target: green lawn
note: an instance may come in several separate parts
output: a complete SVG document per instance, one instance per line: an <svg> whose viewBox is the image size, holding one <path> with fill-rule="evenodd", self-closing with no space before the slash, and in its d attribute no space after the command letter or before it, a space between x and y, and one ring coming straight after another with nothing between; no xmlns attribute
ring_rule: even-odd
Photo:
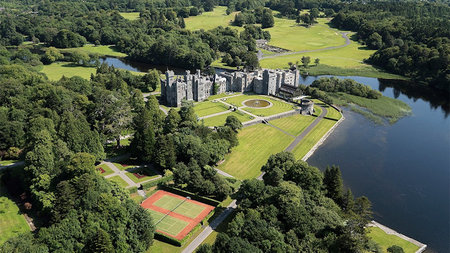
<svg viewBox="0 0 450 253"><path fill-rule="evenodd" d="M125 162L117 163L113 163L118 169L123 171L124 170L130 169L140 166L136 164L135 165L133 161L123 161Z"/></svg>
<svg viewBox="0 0 450 253"><path fill-rule="evenodd" d="M120 186L124 188L128 187L129 186L127 182L124 181L121 177L117 175L118 176L115 176L108 178L108 180L116 183Z"/></svg>
<svg viewBox="0 0 450 253"><path fill-rule="evenodd" d="M30 229L24 217L21 213L18 207L9 197L4 187L0 185L0 245L10 238L17 236L22 233L30 231Z"/></svg>
<svg viewBox="0 0 450 253"><path fill-rule="evenodd" d="M120 15L124 18L130 20L135 20L139 19L140 15L140 12L120 12Z"/></svg>
<svg viewBox="0 0 450 253"><path fill-rule="evenodd" d="M282 151L295 139L272 127L262 124L258 124L253 126L247 127L241 130L238 135L239 145L233 148L231 153L226 155L224 162L217 167L239 179L248 179L257 177L261 173L260 169L264 165L271 154L275 154Z"/></svg>
<svg viewBox="0 0 450 253"><path fill-rule="evenodd" d="M326 119L324 118L312 129L292 151L296 159L302 159L310 150L328 131L337 121L333 120Z"/></svg>
<svg viewBox="0 0 450 253"><path fill-rule="evenodd" d="M100 174L100 175L105 176L115 173L114 172L107 164L102 164L96 167L97 168L103 168L101 169L105 170L105 172ZM98 171L99 173L101 172L99 171Z"/></svg>
<svg viewBox="0 0 450 253"><path fill-rule="evenodd" d="M149 180L153 178L155 178L159 175L154 171L152 170L148 170L144 172L141 169L140 174L145 175L145 177L139 178L137 178L134 174L129 172L125 173L126 176L130 178L133 182L138 183L140 183ZM135 170L138 172L139 170L140 169ZM147 172L148 171L150 172Z"/></svg>
<svg viewBox="0 0 450 253"><path fill-rule="evenodd" d="M194 110L198 117L201 117L217 113L227 111L228 109L228 107L222 103L218 102L206 101L202 102L196 103L194 105Z"/></svg>
<svg viewBox="0 0 450 253"><path fill-rule="evenodd" d="M270 102L274 105L268 108L254 108L246 107L242 109L258 116L268 116L284 112L289 111L294 109L292 105L283 101L271 98L272 97L257 95L240 95L242 96L238 96L226 99L225 102L240 107L244 106L243 102L246 100L253 99L262 99L270 101Z"/></svg>
<svg viewBox="0 0 450 253"><path fill-rule="evenodd" d="M233 96L238 95L243 93L238 92L234 92L232 93L223 93L215 95L212 95L206 100L210 101L216 99L217 99Z"/></svg>
<svg viewBox="0 0 450 253"><path fill-rule="evenodd" d="M115 45L98 45L98 46L91 44L87 44L82 47L74 48L61 49L60 51L64 52L65 51L81 51L85 52L89 54L97 54L100 56L122 57L126 57L128 55L126 54L118 51L114 46Z"/></svg>
<svg viewBox="0 0 450 253"><path fill-rule="evenodd" d="M368 230L369 231L368 236L370 238L374 241L382 248L383 252L387 252L387 248L388 248L393 245L396 245L402 247L405 253L412 253L416 252L419 248L418 246L403 239L394 235L391 235L387 234L381 229L377 227L369 227Z"/></svg>
<svg viewBox="0 0 450 253"><path fill-rule="evenodd" d="M222 126L225 124L226 120L227 117L232 115L237 117L241 122L244 122L252 120L253 118L249 115L245 113L238 111L234 111L236 112L231 112L229 113L216 116L203 119L200 121L203 121L206 126Z"/></svg>
<svg viewBox="0 0 450 253"><path fill-rule="evenodd" d="M227 7L223 6L216 6L212 12L204 12L200 15L190 17L185 19L186 29L191 30L201 30L199 29L209 30L221 26L225 27L230 26L230 24L234 19L235 14L238 12L234 12L226 16L226 11ZM233 26L234 29L243 30L243 27L237 27Z"/></svg>
<svg viewBox="0 0 450 253"><path fill-rule="evenodd" d="M345 40L338 31L330 29L328 25L325 24L325 19L317 19L322 23L316 24L308 28L297 24L294 19L274 18L275 23L274 27L264 29L265 31L269 31L271 35L271 39L268 44L293 51L310 50L342 45L345 44Z"/></svg>
<svg viewBox="0 0 450 253"><path fill-rule="evenodd" d="M269 123L280 128L289 133L295 136L297 136L301 134L316 118L316 117L297 114L297 115L292 116L274 120L270 121Z"/></svg>
<svg viewBox="0 0 450 253"><path fill-rule="evenodd" d="M61 79L62 76L68 77L79 76L85 79L90 79L91 74L95 74L96 72L96 68L94 67L88 67L78 66L71 63L65 62L56 62L49 65L44 65L42 70L40 71L45 74L46 74L49 79L53 81L57 81L57 80Z"/></svg>

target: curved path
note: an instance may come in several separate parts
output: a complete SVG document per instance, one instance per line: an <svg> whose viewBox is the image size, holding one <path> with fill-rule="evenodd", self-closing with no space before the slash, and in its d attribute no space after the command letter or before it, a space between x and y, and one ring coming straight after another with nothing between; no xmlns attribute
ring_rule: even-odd
<svg viewBox="0 0 450 253"><path fill-rule="evenodd" d="M288 52L282 53L278 53L271 55L261 57L260 60L265 59L273 58L281 56L299 54L304 53L317 52L331 50L341 48L348 46L351 42L347 35L348 35L349 32L341 32L342 37L345 39L345 44L337 46L333 46L319 49L305 50Z"/></svg>

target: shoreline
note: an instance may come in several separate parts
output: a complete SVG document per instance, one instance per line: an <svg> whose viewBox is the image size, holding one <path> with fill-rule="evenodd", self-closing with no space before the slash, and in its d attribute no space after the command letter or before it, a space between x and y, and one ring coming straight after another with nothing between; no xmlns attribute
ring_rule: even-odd
<svg viewBox="0 0 450 253"><path fill-rule="evenodd" d="M402 234L392 229L373 220L366 226L368 226L377 227L384 231L385 233L390 235L394 235L417 246L420 248L414 253L421 253L426 250L427 246L427 245L420 242L416 240Z"/></svg>
<svg viewBox="0 0 450 253"><path fill-rule="evenodd" d="M324 136L322 136L320 140L317 142L316 143L301 160L303 161L307 161L314 153L326 140L331 134L339 125L343 121L346 119L341 111L339 111L342 117L338 120L338 122L331 127Z"/></svg>

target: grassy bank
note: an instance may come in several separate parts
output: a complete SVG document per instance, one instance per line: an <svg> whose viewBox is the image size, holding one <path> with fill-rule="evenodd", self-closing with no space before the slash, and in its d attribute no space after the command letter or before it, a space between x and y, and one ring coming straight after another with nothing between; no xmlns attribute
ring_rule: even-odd
<svg viewBox="0 0 450 253"><path fill-rule="evenodd" d="M130 20L135 20L139 19L140 15L140 12L120 12L120 15L124 18Z"/></svg>
<svg viewBox="0 0 450 253"><path fill-rule="evenodd" d="M386 234L383 230L377 227L369 227L368 230L368 236L374 241L382 248L383 252L387 252L387 248L388 248L393 245L396 245L402 247L405 253L412 253L416 252L419 248L418 246L403 239L397 236L393 235Z"/></svg>
<svg viewBox="0 0 450 253"><path fill-rule="evenodd" d="M90 54L97 54L100 56L122 57L126 57L128 55L126 54L118 51L114 46L115 45L102 45L96 46L92 44L87 44L82 47L74 48L61 49L60 51L62 52L75 51L81 51Z"/></svg>
<svg viewBox="0 0 450 253"><path fill-rule="evenodd" d="M329 93L333 99L333 103L335 104L344 106L350 104L354 104L367 109L367 113L364 114L370 113L375 115L386 119L390 124L394 123L404 116L411 114L411 107L402 101L395 99L383 96L377 99L369 99L340 92L338 93ZM356 109L357 113L361 110Z"/></svg>

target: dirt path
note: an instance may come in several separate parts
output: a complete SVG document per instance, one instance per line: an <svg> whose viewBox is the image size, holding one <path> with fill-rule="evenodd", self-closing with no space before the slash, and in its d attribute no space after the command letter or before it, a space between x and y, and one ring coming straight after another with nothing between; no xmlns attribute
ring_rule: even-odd
<svg viewBox="0 0 450 253"><path fill-rule="evenodd" d="M342 37L345 39L345 43L343 45L327 47L326 48L307 50L296 51L281 53L277 53L272 55L262 56L260 60L264 59L268 59L277 57L281 56L299 54L304 53L317 52L331 50L341 48L348 46L351 42L347 35L348 35L349 32L341 32Z"/></svg>

